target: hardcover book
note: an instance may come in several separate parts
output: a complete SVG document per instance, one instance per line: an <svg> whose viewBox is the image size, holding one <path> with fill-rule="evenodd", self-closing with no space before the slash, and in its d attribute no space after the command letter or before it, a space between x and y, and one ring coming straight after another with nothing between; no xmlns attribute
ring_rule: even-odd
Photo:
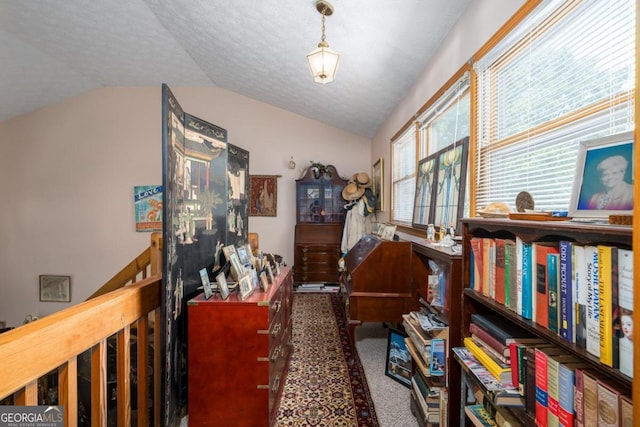
<svg viewBox="0 0 640 427"><path fill-rule="evenodd" d="M572 276L572 243L568 241L559 241L559 258L558 262L559 272L558 276L559 308L559 324L558 330L560 337L569 342L575 342L574 298L576 290L572 288L573 283Z"/></svg>
<svg viewBox="0 0 640 427"><path fill-rule="evenodd" d="M617 267L617 252L615 247L603 245L598 245L598 275L599 309L600 315L599 320L600 342L600 362L610 367L613 367L613 337L612 335L613 315L612 311L613 301L612 266L615 261ZM617 301L616 303L616 312L617 310Z"/></svg>
<svg viewBox="0 0 640 427"><path fill-rule="evenodd" d="M619 349L619 368L622 373L632 378L633 376L633 306L634 291L633 270L633 251L624 249L618 249L618 300L620 320L620 326L618 339Z"/></svg>
<svg viewBox="0 0 640 427"><path fill-rule="evenodd" d="M518 302L517 283L517 268L516 245L514 240L506 239L505 240L505 305L513 311L517 311Z"/></svg>
<svg viewBox="0 0 640 427"><path fill-rule="evenodd" d="M559 327L558 323L559 313L559 303L558 305L559 297L558 293L559 271L559 254L551 253L547 255L547 272L548 294L548 329L553 332L559 333Z"/></svg>
<svg viewBox="0 0 640 427"><path fill-rule="evenodd" d="M484 289L483 293L488 296L495 299L495 241L491 238L482 238L483 250L483 281Z"/></svg>
<svg viewBox="0 0 640 427"><path fill-rule="evenodd" d="M535 272L535 280L534 284L535 288L533 305L535 306L535 314L534 321L543 327L548 328L548 322L549 318L548 307L548 255L552 253L558 253L558 243L536 242L533 245L533 251L534 263L533 268Z"/></svg>
<svg viewBox="0 0 640 427"><path fill-rule="evenodd" d="M587 334L587 288L586 284L587 268L585 249L583 245L572 244L572 287L575 288L575 341L577 346L586 350Z"/></svg>
<svg viewBox="0 0 640 427"><path fill-rule="evenodd" d="M599 276L598 253L597 247L593 246L584 247L586 267L586 278L585 276L587 294L586 339L586 348L588 352L597 357L600 357L600 326L599 322L600 316L600 309L599 307L600 301L598 281Z"/></svg>
<svg viewBox="0 0 640 427"><path fill-rule="evenodd" d="M548 357L552 355L561 354L565 351L555 347L548 348L535 348L535 415L536 425L540 427L548 427L548 422Z"/></svg>
<svg viewBox="0 0 640 427"><path fill-rule="evenodd" d="M520 261L522 271L521 275L522 285L521 289L522 309L521 316L527 319L532 319L533 313L533 283L532 248L531 244L520 240L521 252L522 255Z"/></svg>
<svg viewBox="0 0 640 427"><path fill-rule="evenodd" d="M561 365L571 363L577 361L574 355L550 355L547 359L547 404L548 408L547 417L547 422L549 427L559 427L559 421L560 381L559 374ZM571 387L573 390L573 380L571 383ZM571 401L573 404L573 396L571 396Z"/></svg>
<svg viewBox="0 0 640 427"><path fill-rule="evenodd" d="M565 427L573 427L575 418L575 402L574 393L576 388L575 373L576 369L582 369L589 366L581 361L574 362L560 363L558 367L558 425Z"/></svg>
<svg viewBox="0 0 640 427"><path fill-rule="evenodd" d="M605 378L596 371L590 370L582 370L583 402L583 423L584 427L598 427L598 391L597 386L598 380Z"/></svg>
<svg viewBox="0 0 640 427"><path fill-rule="evenodd" d="M598 427L619 427L620 423L620 410L619 412L621 392L608 383L600 380L597 383L597 411Z"/></svg>
<svg viewBox="0 0 640 427"><path fill-rule="evenodd" d="M470 241L471 249L473 253L473 268L472 272L473 278L473 288L477 291L482 293L488 296L488 293L485 294L485 285L483 282L483 273L484 269L483 262L483 238L473 237Z"/></svg>
<svg viewBox="0 0 640 427"><path fill-rule="evenodd" d="M495 294L494 298L496 302L504 305L506 297L505 270L505 241L502 239L494 239L495 261L494 272Z"/></svg>
<svg viewBox="0 0 640 427"><path fill-rule="evenodd" d="M620 396L620 427L633 427L633 409L632 400L631 396L627 395Z"/></svg>
<svg viewBox="0 0 640 427"><path fill-rule="evenodd" d="M496 338L485 330L476 324L472 322L469 325L469 331L472 335L476 335L481 341L489 346L504 357L510 357L509 347L501 342Z"/></svg>
<svg viewBox="0 0 640 427"><path fill-rule="evenodd" d="M515 324L496 314L485 314L473 313L470 317L471 322L481 328L495 338L502 344L506 346L511 342L536 342L540 339L532 335Z"/></svg>
<svg viewBox="0 0 640 427"><path fill-rule="evenodd" d="M498 425L495 420L491 413L486 410L482 404L477 404L473 405L469 405L464 407L465 413L473 423L476 427L497 427Z"/></svg>
<svg viewBox="0 0 640 427"><path fill-rule="evenodd" d="M502 384L509 384L511 381L511 370L510 366L501 363L491 358L491 356L483 350L473 341L471 337L465 337L463 341L464 345L487 370Z"/></svg>

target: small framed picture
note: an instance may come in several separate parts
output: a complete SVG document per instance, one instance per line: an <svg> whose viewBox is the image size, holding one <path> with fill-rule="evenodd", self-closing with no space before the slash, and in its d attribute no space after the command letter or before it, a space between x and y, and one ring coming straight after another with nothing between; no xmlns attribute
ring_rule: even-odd
<svg viewBox="0 0 640 427"><path fill-rule="evenodd" d="M387 351L385 370L385 374L391 378L407 387L411 387L411 367L412 363L410 354L406 345L405 340L407 334L397 329L389 328Z"/></svg>
<svg viewBox="0 0 640 427"><path fill-rule="evenodd" d="M267 276L268 280L270 284L273 284L275 280L274 276L273 271L270 264L268 264L266 268Z"/></svg>
<svg viewBox="0 0 640 427"><path fill-rule="evenodd" d="M242 263L241 263L237 253L233 252L234 253L230 253L229 260L230 263L232 268L232 272L234 269L236 273L236 280L245 273L245 269Z"/></svg>
<svg viewBox="0 0 640 427"><path fill-rule="evenodd" d="M267 292L269 288L269 284L267 276L266 271L262 271L259 277L260 281L260 286L263 291Z"/></svg>
<svg viewBox="0 0 640 427"><path fill-rule="evenodd" d="M213 292L209 278L208 273L206 268L202 268L199 272L201 279L201 280L203 287L205 299L209 299L212 296Z"/></svg>
<svg viewBox="0 0 640 427"><path fill-rule="evenodd" d="M71 302L70 289L70 276L48 275L39 275L39 291L40 301L49 302Z"/></svg>
<svg viewBox="0 0 640 427"><path fill-rule="evenodd" d="M393 238L395 234L396 229L396 225L385 225L384 228L381 233L380 237L384 240L393 240Z"/></svg>
<svg viewBox="0 0 640 427"><path fill-rule="evenodd" d="M245 265L249 264L250 260L245 246L238 246L236 249L240 263L243 265Z"/></svg>
<svg viewBox="0 0 640 427"><path fill-rule="evenodd" d="M245 300L248 296L252 294L254 290L253 282L250 274L246 273L240 278L239 283L239 295L241 300Z"/></svg>
<svg viewBox="0 0 640 427"><path fill-rule="evenodd" d="M260 282L258 274L256 269L253 268L249 270L250 276L251 277L254 288L259 288L260 286Z"/></svg>
<svg viewBox="0 0 640 427"><path fill-rule="evenodd" d="M237 252L235 246L231 245L227 245L229 246L224 246L222 249L224 255L227 261L231 262L231 255L235 253L237 257Z"/></svg>
<svg viewBox="0 0 640 427"><path fill-rule="evenodd" d="M216 277L216 280L219 291L222 299L225 300L228 298L229 294L229 289L224 272L220 272Z"/></svg>

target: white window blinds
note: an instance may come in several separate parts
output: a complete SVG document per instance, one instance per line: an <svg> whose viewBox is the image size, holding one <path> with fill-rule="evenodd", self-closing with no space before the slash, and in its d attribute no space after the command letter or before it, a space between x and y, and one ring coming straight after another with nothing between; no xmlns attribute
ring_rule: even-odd
<svg viewBox="0 0 640 427"><path fill-rule="evenodd" d="M393 221L407 225L411 225L412 217L417 163L416 138L415 126L411 126L402 136L392 143L392 217Z"/></svg>
<svg viewBox="0 0 640 427"><path fill-rule="evenodd" d="M635 2L631 0L548 0L543 2L508 35L474 65L477 77L477 112L478 126L476 160L477 168L476 184L477 209L491 202L502 201L512 206L518 191L529 191L535 199L537 209L551 210L568 208L579 142L633 129L633 99L635 72Z"/></svg>

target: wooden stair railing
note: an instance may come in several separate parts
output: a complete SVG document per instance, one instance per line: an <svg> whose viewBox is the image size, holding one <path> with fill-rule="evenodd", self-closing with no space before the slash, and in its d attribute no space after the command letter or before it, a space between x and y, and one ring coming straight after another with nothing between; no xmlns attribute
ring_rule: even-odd
<svg viewBox="0 0 640 427"><path fill-rule="evenodd" d="M132 264L147 272L141 281L129 271L113 277L126 278L132 284L122 283L116 289L92 298L84 302L0 334L0 400L11 400L10 404L28 406L44 404L38 401L38 381L57 371L57 405L64 405L65 427L78 426L78 357L86 351L90 350L90 394L91 404L89 426L106 426L108 406L107 383L109 379L107 353L109 339L114 340L116 348L116 414L118 426L129 427L133 422L131 403L131 345L135 343L137 367L135 380L137 384L137 426L160 426L161 402L161 327L161 306L162 278L161 274L162 244L161 233L154 233L148 255L142 254L124 269L130 269ZM153 393L151 412L147 407L151 399ZM109 289L116 283L113 278L109 283ZM135 341L131 335L131 330L135 330ZM148 369L150 362L153 368L150 374Z"/></svg>

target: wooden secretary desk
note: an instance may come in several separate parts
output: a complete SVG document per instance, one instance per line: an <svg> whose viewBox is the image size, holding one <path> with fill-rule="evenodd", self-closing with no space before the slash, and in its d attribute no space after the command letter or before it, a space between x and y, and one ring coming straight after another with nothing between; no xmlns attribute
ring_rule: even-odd
<svg viewBox="0 0 640 427"><path fill-rule="evenodd" d="M312 166L308 168L303 176L296 181L296 215L294 261L294 284L314 282L315 283L339 283L338 261L341 255L341 243L343 226L346 215L345 201L342 197L342 191L348 181L341 178L334 166Z"/></svg>

